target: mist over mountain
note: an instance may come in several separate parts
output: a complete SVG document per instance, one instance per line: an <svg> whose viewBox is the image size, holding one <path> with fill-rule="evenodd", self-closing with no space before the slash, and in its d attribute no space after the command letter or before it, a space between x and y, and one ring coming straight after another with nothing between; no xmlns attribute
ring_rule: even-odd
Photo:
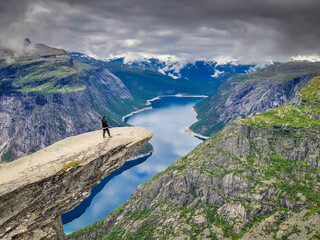
<svg viewBox="0 0 320 240"><path fill-rule="evenodd" d="M194 62L190 62L170 60L170 59L166 61L155 58L152 58L139 61L131 61L127 62L128 64L136 66L151 66L156 68L160 72L174 78L184 78L193 81L203 82L222 81L234 74L253 72L259 68L254 65L242 65L235 62L219 63L216 61L211 61L199 60ZM109 60L112 62L125 63L125 57Z"/></svg>

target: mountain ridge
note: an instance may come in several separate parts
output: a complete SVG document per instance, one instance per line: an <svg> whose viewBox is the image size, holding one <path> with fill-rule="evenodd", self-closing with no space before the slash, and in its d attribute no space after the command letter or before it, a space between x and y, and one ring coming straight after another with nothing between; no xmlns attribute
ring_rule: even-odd
<svg viewBox="0 0 320 240"><path fill-rule="evenodd" d="M195 105L198 121L190 127L191 130L206 136L210 136L223 128L227 124L234 119L247 117L253 114L277 107L294 99L295 95L312 77L320 74L320 62L311 63L293 62L271 65L266 68L250 74L243 74L235 75L227 80L224 84L221 85L217 92Z"/></svg>

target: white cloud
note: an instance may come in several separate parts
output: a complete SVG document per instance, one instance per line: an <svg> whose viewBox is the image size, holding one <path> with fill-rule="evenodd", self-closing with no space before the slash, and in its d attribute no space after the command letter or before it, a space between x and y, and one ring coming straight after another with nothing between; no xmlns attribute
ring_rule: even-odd
<svg viewBox="0 0 320 240"><path fill-rule="evenodd" d="M108 1L100 0L85 1L81 0L58 0L54 1L36 0L12 0L0 3L0 28L1 32L0 41L4 43L10 43L13 47L17 47L23 38L28 37L34 42L38 42L72 51L84 52L100 59L110 58L116 56L126 57L126 61L130 61L153 57L178 62L194 61L198 59L213 60L221 64L232 62L236 64L243 63L265 63L267 59L273 59L277 61L286 61L291 59L302 59L302 56L318 56L320 52L318 41L320 37L320 29L317 24L320 1L316 0L298 1L277 1L275 9L275 0L261 1L253 1L245 0L239 5L237 0L223 1L214 1L210 0L194 1L175 0L171 1L156 1L151 4L149 0L140 0L136 2L125 0ZM175 73L182 65L175 65ZM319 59L314 57L307 59L315 60Z"/></svg>
<svg viewBox="0 0 320 240"><path fill-rule="evenodd" d="M213 78L215 78L219 77L223 72L224 74L224 71L220 71L216 69L215 68L215 73L212 75L210 76Z"/></svg>
<svg viewBox="0 0 320 240"><path fill-rule="evenodd" d="M320 61L320 56L318 55L307 55L309 56L303 55L297 55L299 56L295 56L290 59L293 61L303 61L316 62Z"/></svg>

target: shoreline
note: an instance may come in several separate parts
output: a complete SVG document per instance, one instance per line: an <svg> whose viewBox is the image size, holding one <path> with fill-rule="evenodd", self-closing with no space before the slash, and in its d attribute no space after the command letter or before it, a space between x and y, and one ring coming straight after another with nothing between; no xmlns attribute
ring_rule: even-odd
<svg viewBox="0 0 320 240"><path fill-rule="evenodd" d="M202 139L206 140L210 137L204 136L202 135L194 132L189 128L191 127L185 127L182 131L184 134L196 137Z"/></svg>
<svg viewBox="0 0 320 240"><path fill-rule="evenodd" d="M122 117L122 121L123 123L126 119L127 118L137 113L144 111L153 109L151 105L153 101L158 100L164 97L201 97L205 98L209 96L205 95L192 95L182 94L178 93L180 94L170 95L161 95L148 100L146 100L146 102L145 106L149 106L132 112Z"/></svg>
<svg viewBox="0 0 320 240"><path fill-rule="evenodd" d="M181 131L185 134L200 138L205 140L209 138L209 137L202 135L198 133L196 133L190 129L190 127L191 125L186 127ZM197 112L195 111L194 107L192 107L192 111L196 114L195 118L195 122L193 124L197 122L198 120L197 116Z"/></svg>
<svg viewBox="0 0 320 240"><path fill-rule="evenodd" d="M127 118L137 113L144 111L154 109L151 107L147 107L140 109L132 112L122 117L122 122L124 122L126 118Z"/></svg>

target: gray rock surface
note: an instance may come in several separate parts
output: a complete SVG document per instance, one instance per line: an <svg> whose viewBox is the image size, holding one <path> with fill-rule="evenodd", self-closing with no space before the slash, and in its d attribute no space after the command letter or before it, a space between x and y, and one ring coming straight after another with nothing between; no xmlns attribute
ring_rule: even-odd
<svg viewBox="0 0 320 240"><path fill-rule="evenodd" d="M84 198L90 194L90 190L105 177L115 170L122 166L129 157L143 146L152 137L153 133L145 129L136 127L128 127L126 128L115 128L111 129L112 138L102 138L101 131L91 132L67 138L28 156L19 159L11 163L3 164L0 167L0 239L65 239L60 216L80 203Z"/></svg>

